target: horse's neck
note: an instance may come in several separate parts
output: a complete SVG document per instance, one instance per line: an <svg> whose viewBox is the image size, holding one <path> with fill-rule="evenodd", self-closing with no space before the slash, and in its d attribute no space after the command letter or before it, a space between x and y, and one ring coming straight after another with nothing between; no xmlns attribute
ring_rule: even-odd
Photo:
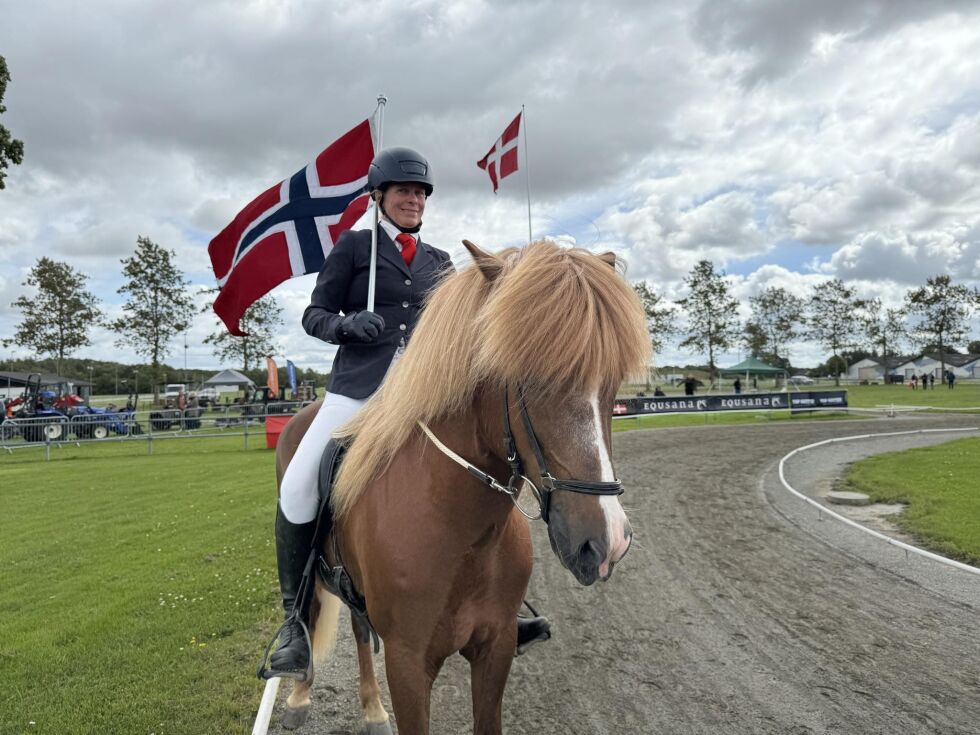
<svg viewBox="0 0 980 735"><path fill-rule="evenodd" d="M456 452L477 468L493 476L500 482L506 484L511 469L506 461L502 437L503 433L502 407L489 396L478 394L472 408L463 414L442 420L431 427L436 435ZM466 483L467 487L450 487L446 501L459 506L461 511L471 512L491 523L495 522L496 511L506 514L511 508L510 501L492 489L471 480Z"/></svg>

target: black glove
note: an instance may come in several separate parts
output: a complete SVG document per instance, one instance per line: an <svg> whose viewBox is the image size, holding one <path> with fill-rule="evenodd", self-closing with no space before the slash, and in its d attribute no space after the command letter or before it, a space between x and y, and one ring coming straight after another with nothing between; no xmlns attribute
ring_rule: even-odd
<svg viewBox="0 0 980 735"><path fill-rule="evenodd" d="M343 343L354 341L369 343L375 341L382 332L385 325L383 318L378 314L370 311L351 312L344 316L337 329L337 341Z"/></svg>

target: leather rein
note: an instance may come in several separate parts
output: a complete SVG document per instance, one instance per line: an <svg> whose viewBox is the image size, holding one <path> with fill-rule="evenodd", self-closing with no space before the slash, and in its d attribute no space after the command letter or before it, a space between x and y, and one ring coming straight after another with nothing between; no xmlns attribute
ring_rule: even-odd
<svg viewBox="0 0 980 735"><path fill-rule="evenodd" d="M618 480L607 482L556 478L549 471L529 414L522 389L518 388L518 401L522 423L539 468L541 484L541 490L526 476L522 459L518 451L510 419L509 390L505 387L503 394L503 405L504 447L511 470L511 475L506 486L497 481L494 477L474 466L441 442L426 424L418 422L420 427L429 439L440 451L465 469L483 484L510 497L519 511L532 520L540 518L548 522L552 493L559 490L590 495L621 495L624 491L622 482ZM529 486L538 506L538 514L529 513L517 502L524 483Z"/></svg>

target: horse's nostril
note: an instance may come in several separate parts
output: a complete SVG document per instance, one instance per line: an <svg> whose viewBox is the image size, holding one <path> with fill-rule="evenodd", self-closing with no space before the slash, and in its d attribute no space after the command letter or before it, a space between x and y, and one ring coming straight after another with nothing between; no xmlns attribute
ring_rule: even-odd
<svg viewBox="0 0 980 735"><path fill-rule="evenodd" d="M579 558L581 562L586 565L598 565L602 560L604 556L593 541L586 541L580 549Z"/></svg>

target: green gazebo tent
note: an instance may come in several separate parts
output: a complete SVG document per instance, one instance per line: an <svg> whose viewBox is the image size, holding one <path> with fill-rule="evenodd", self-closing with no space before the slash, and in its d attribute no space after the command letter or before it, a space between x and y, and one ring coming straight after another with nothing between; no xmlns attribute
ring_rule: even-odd
<svg viewBox="0 0 980 735"><path fill-rule="evenodd" d="M754 357L750 357L741 362L728 368L724 368L719 372L722 377L758 376L773 377L785 375L786 371L782 368L773 367Z"/></svg>

